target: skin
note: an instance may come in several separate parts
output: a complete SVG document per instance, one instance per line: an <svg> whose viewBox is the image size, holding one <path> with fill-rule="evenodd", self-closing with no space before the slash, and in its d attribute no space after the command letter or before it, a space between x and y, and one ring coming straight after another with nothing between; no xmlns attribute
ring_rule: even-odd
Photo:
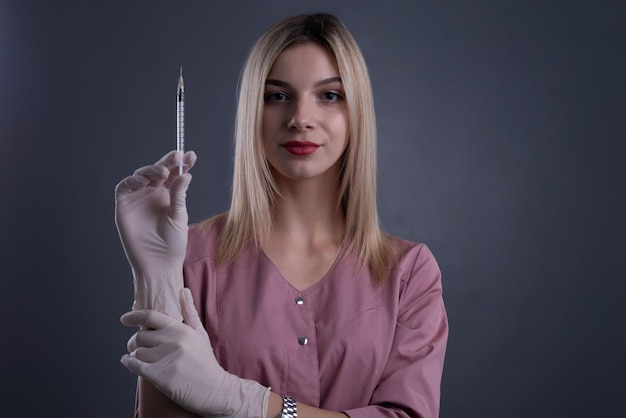
<svg viewBox="0 0 626 418"><path fill-rule="evenodd" d="M266 157L274 169L275 178L280 187L293 183L300 183L309 181L334 183L339 175L339 159L347 147L349 132L348 112L344 97L345 95L334 57L322 46L311 42L303 44L297 44L283 51L276 60L269 74L265 85L263 119L263 144ZM292 140L301 141L309 141L321 146L312 154L307 156L294 156L281 145Z"/></svg>
<svg viewBox="0 0 626 418"><path fill-rule="evenodd" d="M262 249L290 284L301 290L310 287L323 278L333 264L341 245L344 228L344 216L337 204L339 200L339 179L341 158L349 142L349 123L344 91L335 59L325 48L316 43L308 42L294 45L284 50L277 58L269 74L265 87L265 104L263 112L263 144L266 157L271 165L281 197L275 208L272 232L267 240L261 243ZM316 151L307 156L293 155L283 145L289 141L308 141L319 145Z"/></svg>

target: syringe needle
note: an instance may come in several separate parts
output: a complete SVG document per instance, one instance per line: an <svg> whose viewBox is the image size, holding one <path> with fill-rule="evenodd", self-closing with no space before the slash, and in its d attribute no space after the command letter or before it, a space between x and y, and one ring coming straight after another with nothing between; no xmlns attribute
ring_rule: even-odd
<svg viewBox="0 0 626 418"><path fill-rule="evenodd" d="M177 151L184 153L184 82L182 74L182 65L180 71L178 82L177 97ZM183 175L183 163L181 159L181 164L179 167L179 175Z"/></svg>

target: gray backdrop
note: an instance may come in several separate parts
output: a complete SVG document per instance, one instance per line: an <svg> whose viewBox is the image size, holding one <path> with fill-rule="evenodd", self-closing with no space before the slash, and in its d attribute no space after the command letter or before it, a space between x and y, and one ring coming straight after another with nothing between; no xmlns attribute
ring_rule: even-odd
<svg viewBox="0 0 626 418"><path fill-rule="evenodd" d="M428 243L441 264L451 330L442 391L441 417L624 417L626 334L625 234L626 2L622 1L289 1L0 1L0 110L2 202L1 378L0 407L3 416L125 417L132 414L135 378L118 362L133 331L120 325L117 318L132 305L132 278L113 223L113 187L136 168L152 162L175 146L175 91L179 65L183 65L187 90L187 146L199 155L188 203L192 222L227 209L229 198L235 89L241 65L251 44L270 23L297 12L330 11L342 18L359 41L371 70L379 124L379 202L384 229L406 238Z"/></svg>

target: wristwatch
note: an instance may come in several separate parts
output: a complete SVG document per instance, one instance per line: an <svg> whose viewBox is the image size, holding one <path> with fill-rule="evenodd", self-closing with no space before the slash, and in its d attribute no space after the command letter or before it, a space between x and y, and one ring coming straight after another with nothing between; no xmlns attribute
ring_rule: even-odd
<svg viewBox="0 0 626 418"><path fill-rule="evenodd" d="M282 395L283 401L283 406L282 413L280 417L283 418L297 418L297 410L296 401L292 398L286 395Z"/></svg>

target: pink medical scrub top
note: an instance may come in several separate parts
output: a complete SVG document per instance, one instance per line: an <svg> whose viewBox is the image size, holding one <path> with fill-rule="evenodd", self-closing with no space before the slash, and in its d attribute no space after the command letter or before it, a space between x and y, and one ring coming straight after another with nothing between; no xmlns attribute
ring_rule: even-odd
<svg viewBox="0 0 626 418"><path fill-rule="evenodd" d="M290 285L263 252L251 245L230 265L215 264L216 246L220 225L213 224L203 230L196 226L190 228L187 255L184 267L185 284L192 292L196 306L211 340L218 362L228 371L240 377L254 380L280 394L287 394L297 401L321 408L348 413L351 418L403 416L433 418L438 417L441 379L448 332L447 319L443 301L440 269L427 246L393 238L400 261L381 284L376 284L368 268L358 268L355 257L349 250L342 250L331 269L323 279L308 289L300 291Z"/></svg>

